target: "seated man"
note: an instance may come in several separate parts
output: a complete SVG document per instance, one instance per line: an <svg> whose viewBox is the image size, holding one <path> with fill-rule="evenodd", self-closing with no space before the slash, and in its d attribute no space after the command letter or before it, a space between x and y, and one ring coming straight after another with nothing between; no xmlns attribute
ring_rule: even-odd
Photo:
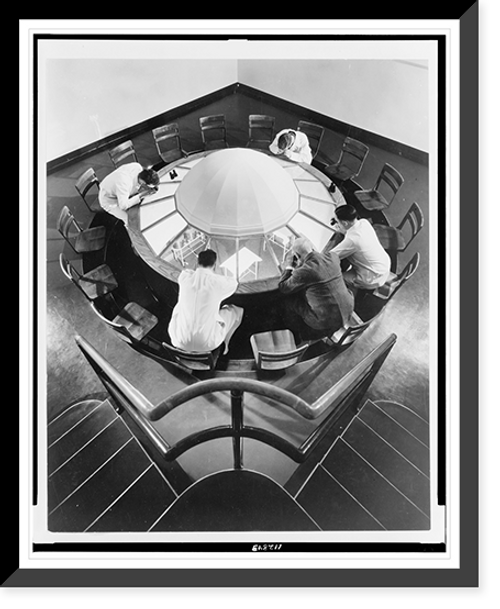
<svg viewBox="0 0 500 609"><path fill-rule="evenodd" d="M224 354L228 352L229 341L241 323L244 311L241 307L230 305L220 306L222 301L234 293L238 285L236 279L226 277L215 273L217 254L212 250L208 249L199 253L197 267L195 271L186 269L181 272L178 279L179 287L179 294L178 301L173 310L172 317L168 327L168 332L172 341L172 345L185 351L196 352L212 351L225 342Z"/></svg>
<svg viewBox="0 0 500 609"><path fill-rule="evenodd" d="M99 191L99 203L103 210L113 215L119 219L127 226L127 210L131 207L140 203L145 196L157 190L159 183L159 176L155 170L142 168L142 165L136 162L132 162L119 167L109 174L101 181Z"/></svg>
<svg viewBox="0 0 500 609"><path fill-rule="evenodd" d="M282 155L293 161L308 163L312 163L312 153L307 135L304 132L286 129L279 132L272 143L270 144L269 149L274 155Z"/></svg>
<svg viewBox="0 0 500 609"><path fill-rule="evenodd" d="M307 239L299 238L294 243L285 260L285 269L279 281L280 292L291 296L285 302L285 319L291 330L302 340L318 338L332 333L348 323L354 308L354 297L345 285L337 255L330 252L318 253Z"/></svg>
<svg viewBox="0 0 500 609"><path fill-rule="evenodd" d="M373 290L385 283L389 275L391 262L389 256L382 246L370 222L365 219L360 219L355 208L350 205L342 205L337 208L332 223L337 227L338 243L330 251L334 253L342 260L346 260L353 266L344 273L344 278L348 286L369 290Z"/></svg>

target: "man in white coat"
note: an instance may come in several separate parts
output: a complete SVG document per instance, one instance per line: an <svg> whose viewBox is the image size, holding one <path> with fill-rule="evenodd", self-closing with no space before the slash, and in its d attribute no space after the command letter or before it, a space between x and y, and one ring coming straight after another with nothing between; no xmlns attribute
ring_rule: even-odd
<svg viewBox="0 0 500 609"><path fill-rule="evenodd" d="M158 189L159 179L157 172L151 169L147 169L137 162L132 162L120 166L108 175L101 181L99 189L99 202L102 209L118 218L127 226L127 221L128 217L127 212L129 208L142 202L143 198Z"/></svg>
<svg viewBox="0 0 500 609"><path fill-rule="evenodd" d="M373 290L383 285L389 277L391 261L389 256L381 244L373 227L368 220L359 218L356 209L350 205L341 205L336 210L332 224L336 222L337 234L338 238L333 241L341 241L330 250L338 255L340 260L347 259L353 267L344 273L344 280L348 286L369 290Z"/></svg>
<svg viewBox="0 0 500 609"><path fill-rule="evenodd" d="M224 354L228 352L229 342L242 321L244 309L233 305L225 305L221 307L221 302L236 291L238 284L236 279L217 274L215 270L217 255L213 250L208 249L199 253L196 271L184 269L178 277L179 289L178 301L173 310L172 316L168 329L172 345L185 351L194 352L212 351L225 342Z"/></svg>
<svg viewBox="0 0 500 609"><path fill-rule="evenodd" d="M282 155L293 161L311 164L312 160L312 153L307 135L303 132L289 129L284 129L278 133L268 148L275 155Z"/></svg>

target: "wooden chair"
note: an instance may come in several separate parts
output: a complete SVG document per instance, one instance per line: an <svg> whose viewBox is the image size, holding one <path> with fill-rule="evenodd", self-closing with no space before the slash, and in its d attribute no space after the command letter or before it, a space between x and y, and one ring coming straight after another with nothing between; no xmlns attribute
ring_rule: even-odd
<svg viewBox="0 0 500 609"><path fill-rule="evenodd" d="M98 194L100 185L96 174L93 168L89 168L80 176L75 184L75 188L83 200L89 211L94 212L102 211L98 200Z"/></svg>
<svg viewBox="0 0 500 609"><path fill-rule="evenodd" d="M405 251L410 244L424 226L424 217L421 209L416 201L410 207L405 215L397 227L387 226L386 225L374 224L373 227L384 249L392 251L397 251L401 252Z"/></svg>
<svg viewBox="0 0 500 609"><path fill-rule="evenodd" d="M227 138L225 115L222 114L200 117L199 122L203 143L206 150L224 148L228 147Z"/></svg>
<svg viewBox="0 0 500 609"><path fill-rule="evenodd" d="M189 352L179 349L168 343L164 342L163 341L162 346L174 359L174 360L184 368L193 371L213 371L215 368L219 357L223 349L223 343L213 351L199 352Z"/></svg>
<svg viewBox="0 0 500 609"><path fill-rule="evenodd" d="M67 206L63 206L58 219L57 228L60 233L76 253L81 253L101 250L104 246L106 241L106 228L101 226L97 227L84 229L80 226Z"/></svg>
<svg viewBox="0 0 500 609"><path fill-rule="evenodd" d="M108 151L112 162L115 168L117 168L123 164L128 163L134 162L138 162L138 158L132 140L127 140Z"/></svg>
<svg viewBox="0 0 500 609"><path fill-rule="evenodd" d="M291 367L300 361L310 344L306 343L298 347L295 342L294 335L290 330L285 329L265 332L255 334L250 337L250 341L256 365L259 370L279 370Z"/></svg>
<svg viewBox="0 0 500 609"><path fill-rule="evenodd" d="M404 178L392 165L385 163L372 189L362 189L354 192L355 197L364 208L369 211L387 209L391 204L404 182Z"/></svg>
<svg viewBox="0 0 500 609"><path fill-rule="evenodd" d="M404 285L416 271L418 267L420 259L420 255L417 251L412 258L400 273L391 273L388 279L384 285L374 290L373 294L377 297L386 300L388 300L393 297L396 292Z"/></svg>
<svg viewBox="0 0 500 609"><path fill-rule="evenodd" d="M105 264L100 265L84 274L77 271L75 267L69 262L62 252L60 255L60 265L63 273L69 279L80 289L87 299L91 301L101 296L107 295L112 292L118 287L118 283L109 266Z"/></svg>
<svg viewBox="0 0 500 609"><path fill-rule="evenodd" d="M152 132L153 137L158 154L164 163L168 164L179 159L188 157L187 153L183 150L181 140L179 127L177 123L171 123L153 129Z"/></svg>
<svg viewBox="0 0 500 609"><path fill-rule="evenodd" d="M94 312L107 326L111 328L119 334L121 338L130 343L139 342L157 325L159 320L155 315L137 303L133 302L129 302L125 306L113 319L109 319L101 313L94 302L91 302L91 306Z"/></svg>
<svg viewBox="0 0 500 609"><path fill-rule="evenodd" d="M313 159L318 153L322 140L324 133L324 128L319 125L303 120L298 120L297 130L305 133L308 137Z"/></svg>
<svg viewBox="0 0 500 609"><path fill-rule="evenodd" d="M337 347L343 347L351 344L360 337L363 332L370 326L374 319L364 321L354 312L348 326L344 326L332 334L332 335L325 340L331 343Z"/></svg>
<svg viewBox="0 0 500 609"><path fill-rule="evenodd" d="M367 156L369 152L369 147L362 143L350 137L346 137L342 145L340 156L336 162L326 166L322 171L332 180L340 183L357 176L360 172Z"/></svg>
<svg viewBox="0 0 500 609"><path fill-rule="evenodd" d="M258 114L251 114L249 117L249 138L246 147L260 149L267 149L272 142L274 137L274 133L275 117Z"/></svg>

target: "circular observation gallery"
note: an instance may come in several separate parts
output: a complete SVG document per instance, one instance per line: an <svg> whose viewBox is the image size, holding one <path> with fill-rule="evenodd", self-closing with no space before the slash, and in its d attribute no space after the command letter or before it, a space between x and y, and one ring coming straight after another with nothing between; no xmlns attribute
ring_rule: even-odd
<svg viewBox="0 0 500 609"><path fill-rule="evenodd" d="M158 192L146 198L141 205L129 209L129 232L136 251L148 264L168 279L175 280L182 268L195 268L199 251L209 248L217 252L219 272L238 278L240 293L266 291L276 289L284 258L293 240L298 237L307 237L318 251L322 251L334 233L330 225L334 209L346 202L340 192L330 193L328 187L330 181L312 166L287 160L262 151L245 148L228 149L197 153L168 165L160 171L160 183Z"/></svg>

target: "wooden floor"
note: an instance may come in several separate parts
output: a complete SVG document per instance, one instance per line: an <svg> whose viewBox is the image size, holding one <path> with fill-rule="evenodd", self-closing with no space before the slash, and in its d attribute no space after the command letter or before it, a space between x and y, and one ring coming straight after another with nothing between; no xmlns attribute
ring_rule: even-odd
<svg viewBox="0 0 500 609"><path fill-rule="evenodd" d="M130 380L148 391L148 398L154 403L184 386L190 380L180 373L152 362L128 347L94 315L84 297L63 275L59 266L59 253L63 252L78 265L82 258L72 252L57 231L56 222L62 206L67 205L83 226L89 225L93 217L75 191L74 183L85 169L92 166L100 179L113 170L107 152L101 151L47 176L47 248L46 271L47 305L47 418L52 421L71 404L84 404L103 415L103 430L88 445L103 441L107 448L97 452L100 462L77 467L69 489L63 481L64 470L80 463L86 452L87 442L78 452L73 445L58 453L52 464L50 510L53 530L71 528L109 530L110 522L122 522L110 514L125 514L129 493L141 493L151 479L160 480L158 488L161 498L154 513L148 512L141 523L126 521L123 526L148 530L159 523L164 511L175 501L177 491L169 479L142 451L121 421L103 399L103 387L80 353L74 341L75 334L81 334ZM284 481L293 497L320 529L365 527L369 529L398 527L396 515L414 513L417 528L428 526L428 462L428 446L421 456L422 442L418 430L397 418L406 417L419 427L429 422L429 221L400 260L401 267L418 251L422 254L418 271L389 304L381 317L370 331L350 349L353 361L359 360L392 332L397 334L396 345L370 388L362 411L305 481L291 475ZM247 122L249 113L268 113L276 117L276 128L294 127L302 116L240 95L233 96L197 110L179 120L184 148L189 152L202 148L198 124L199 115L223 112L227 115L229 145L243 145L247 139ZM428 168L393 152L372 147L357 182L363 187L372 186L384 162L390 162L405 176L405 182L395 202L386 214L390 224L397 224L413 201L418 201L427 219L429 209ZM332 382L331 369L316 366L285 377L282 383L299 387L305 392L325 390ZM74 511L69 518L65 513L85 492L87 478L99 481L104 501L75 521ZM118 495L105 498L108 472L121 471L116 457L130 453L134 455L134 471L129 472ZM367 483L375 477L388 491L380 505L367 506L358 485L360 472ZM152 166L158 160L151 133L147 132L132 139L141 163ZM333 159L337 158L344 135L327 130L322 145L324 152ZM386 439L387 428L379 428L381 417L407 439L394 435ZM411 489L404 488L408 467L419 479ZM197 478L205 473L199 464L186 463ZM383 517L387 507L395 518L389 522ZM61 437L54 446L63 447L65 440ZM106 443L107 435L113 433L114 442ZM377 444L372 455L363 451Z"/></svg>

